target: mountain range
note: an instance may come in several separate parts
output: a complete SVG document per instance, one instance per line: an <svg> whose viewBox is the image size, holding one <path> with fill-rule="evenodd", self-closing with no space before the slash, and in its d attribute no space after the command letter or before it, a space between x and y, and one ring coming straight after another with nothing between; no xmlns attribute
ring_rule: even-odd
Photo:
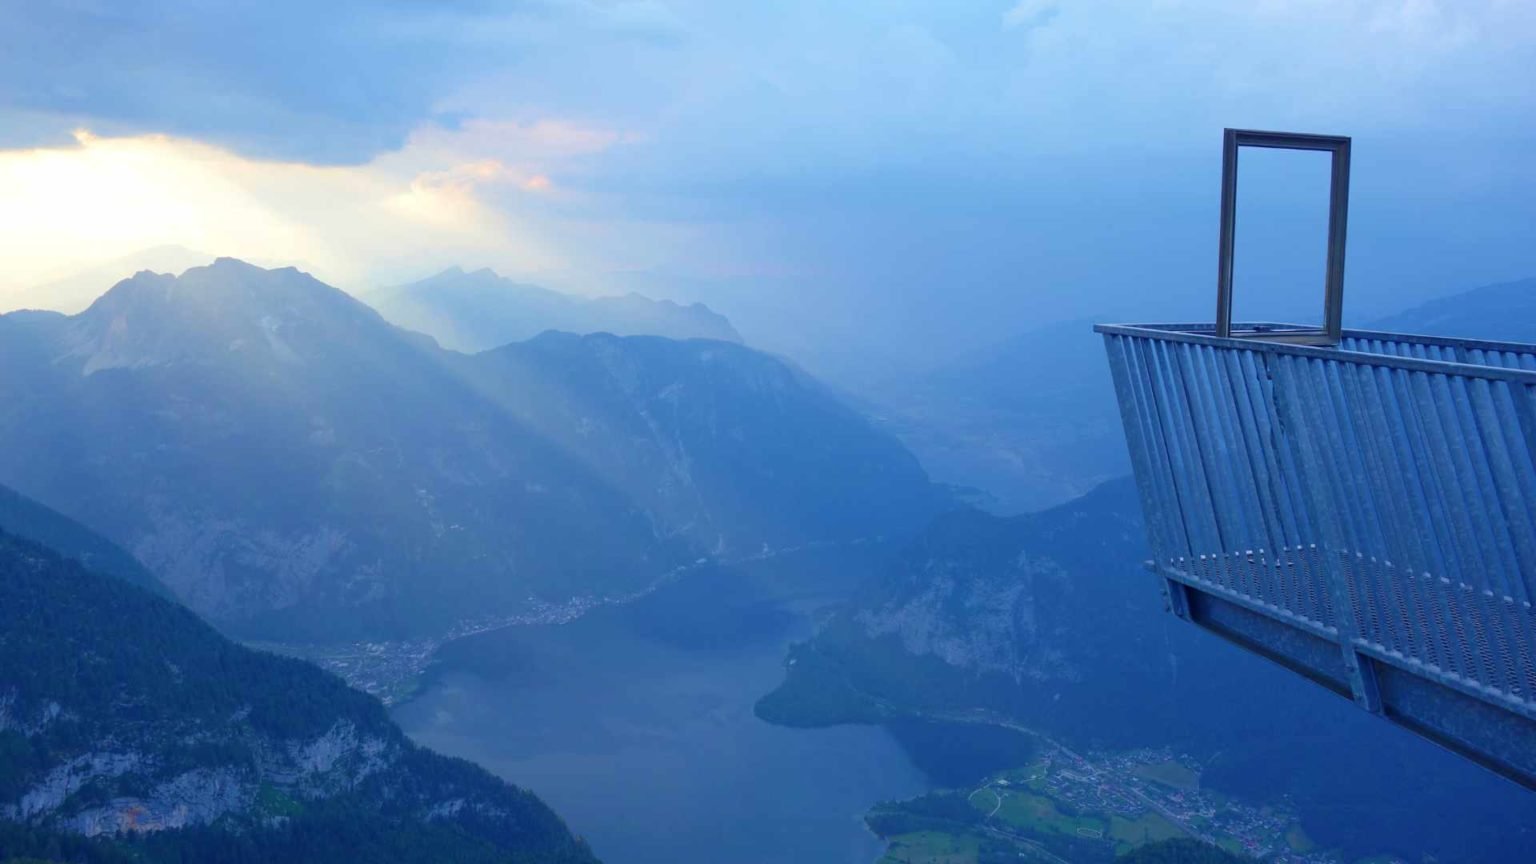
<svg viewBox="0 0 1536 864"><path fill-rule="evenodd" d="M742 339L728 320L700 303L685 306L666 300L653 300L636 293L619 296L581 297L513 281L485 268L468 273L457 266L417 282L375 290L362 298L392 322L431 335L447 348L471 353L529 339L551 329L580 334L606 332L618 335L650 335L678 339L698 338L737 342Z"/></svg>
<svg viewBox="0 0 1536 864"><path fill-rule="evenodd" d="M1484 286L1425 302L1390 316L1372 321L1367 328L1381 331L1528 343L1536 343L1536 278Z"/></svg>
<svg viewBox="0 0 1536 864"><path fill-rule="evenodd" d="M920 458L936 479L980 492L977 504L998 513L1031 512L1068 501L1129 470L1107 362L1088 320L1052 324L1032 329L996 345L987 346L920 376L893 381L873 393L873 413Z"/></svg>
<svg viewBox="0 0 1536 864"><path fill-rule="evenodd" d="M138 585L145 573L122 569L131 558L88 530L8 489L0 497L0 860L53 859L83 862L332 862L592 862L589 851L541 801L468 763L440 756L410 743L374 700L304 662L253 651L226 640L184 608ZM58 551L35 541L41 535L61 543Z"/></svg>
<svg viewBox="0 0 1536 864"><path fill-rule="evenodd" d="M555 606L633 593L702 556L730 557L915 529L945 502L911 454L814 381L781 361L731 342L553 333L472 357L439 348L429 337L395 327L354 298L293 269L268 270L223 258L175 277L143 272L118 284L79 315L23 311L0 316L0 482L67 514L124 547L183 602L230 633L266 639L320 641L442 632L465 621L533 615Z"/></svg>
<svg viewBox="0 0 1536 864"><path fill-rule="evenodd" d="M177 245L162 245L144 249L103 262L90 265L71 273L29 287L7 286L16 290L0 296L0 309L23 309L48 310L74 314L85 309L125 274L149 270L156 272L179 272L211 262L215 256Z"/></svg>

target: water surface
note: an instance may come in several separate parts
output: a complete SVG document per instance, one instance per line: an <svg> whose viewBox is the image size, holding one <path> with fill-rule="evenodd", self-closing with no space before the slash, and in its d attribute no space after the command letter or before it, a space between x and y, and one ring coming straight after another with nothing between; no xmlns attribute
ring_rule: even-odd
<svg viewBox="0 0 1536 864"><path fill-rule="evenodd" d="M448 646L437 674L419 697L395 710L395 717L413 738L441 752L468 758L545 798L607 863L866 864L878 857L882 846L863 826L862 815L874 801L920 794L924 780L886 730L874 726L795 731L768 725L752 715L753 702L781 681L785 645L808 630L806 603L763 599L737 586L704 578L626 608L602 610L570 625L515 628Z"/></svg>

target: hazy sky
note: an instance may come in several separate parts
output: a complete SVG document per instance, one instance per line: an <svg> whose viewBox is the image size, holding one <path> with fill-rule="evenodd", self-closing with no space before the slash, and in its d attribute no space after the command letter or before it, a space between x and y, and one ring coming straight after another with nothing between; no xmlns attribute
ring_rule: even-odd
<svg viewBox="0 0 1536 864"><path fill-rule="evenodd" d="M1536 4L1526 0L1063 0L709 3L684 0L457 2L265 0L233 3L0 0L0 296L162 243L301 266L352 291L420 276L447 265L483 266L572 291L638 291L715 304L755 340L828 365L853 354L876 365L910 342L944 353L1054 319L1083 316L1209 318L1212 297L1220 128L1230 126L1351 134L1356 143L1348 299L1359 316L1475 284L1536 274ZM1323 177L1300 156L1295 164L1253 162L1254 215L1238 276L1257 293L1311 306L1315 266L1290 246L1317 251Z"/></svg>

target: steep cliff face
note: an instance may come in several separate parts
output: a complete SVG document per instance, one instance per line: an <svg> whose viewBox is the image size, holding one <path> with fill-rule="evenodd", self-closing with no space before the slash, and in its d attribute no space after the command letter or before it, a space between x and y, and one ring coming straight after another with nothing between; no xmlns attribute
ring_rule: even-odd
<svg viewBox="0 0 1536 864"><path fill-rule="evenodd" d="M913 592L853 613L853 619L868 638L897 637L903 650L913 655L931 655L951 666L978 674L1001 673L1017 679L1071 679L1080 673L1069 657L1060 620L1052 620L1049 597L1070 590L1070 580L1056 562L1020 552L1013 562L981 578L951 561L929 559L916 568L917 583Z"/></svg>
<svg viewBox="0 0 1536 864"><path fill-rule="evenodd" d="M327 860L323 848L303 839L317 832L372 830L405 861L500 860L586 861L591 857L542 802L466 763L437 756L412 744L388 719L379 703L305 663L250 651L220 637L185 609L114 578L98 575L40 545L0 532L0 818L30 830L89 838L140 849L148 860L239 860L218 850L231 843L295 860Z"/></svg>
<svg viewBox="0 0 1536 864"><path fill-rule="evenodd" d="M875 433L865 419L808 376L780 360L736 344L710 341L547 333L527 342L507 346L476 358L497 392L518 395L504 402L525 424L565 443L567 452L646 511L665 534L684 538L696 549L731 558L810 543L911 534L945 504L917 461L894 438Z"/></svg>
<svg viewBox="0 0 1536 864"><path fill-rule="evenodd" d="M352 722L341 720L324 733L312 738L276 742L235 722L191 732L191 736L219 740L221 746L243 752L245 760L209 765L177 765L163 753L159 735L171 730L142 730L136 744L110 737L99 742L103 746L61 761L32 782L13 803L0 807L0 818L45 823L89 837L158 831L210 824L226 816L239 820L259 812L263 794L274 799L281 795L299 801L327 798L359 788L367 779L399 762L400 742L361 733ZM29 739L48 738L51 722L75 720L60 703L50 703L51 720L21 718L13 728Z"/></svg>
<svg viewBox="0 0 1536 864"><path fill-rule="evenodd" d="M523 614L534 604L629 594L700 555L856 539L885 524L914 524L934 506L934 491L910 454L782 362L731 343L555 334L503 351L469 357L440 349L428 338L393 327L364 305L296 270L267 270L223 259L176 277L142 273L118 285L77 317L24 312L0 317L0 404L0 481L76 518L130 551L184 602L232 632L257 638L320 641L438 634L464 621Z"/></svg>
<svg viewBox="0 0 1536 864"><path fill-rule="evenodd" d="M1002 676L1017 682L1075 682L1092 672L1105 643L1117 635L1091 623L1125 622L1127 610L1139 607L1137 588L1155 599L1155 584L1131 569L1103 572L1117 561L1134 562L1142 541L1133 488L1124 480L1109 484L1083 499L1040 514L1003 519L974 511L961 511L938 518L909 548L881 583L847 611L847 619L865 639L877 641L893 635L907 654L933 657L973 676Z"/></svg>
<svg viewBox="0 0 1536 864"><path fill-rule="evenodd" d="M403 743L396 737L365 733L351 720L339 719L322 734L290 739L274 738L247 724L239 710L226 723L150 726L128 730L106 727L108 734L83 750L21 780L23 791L14 801L0 807L0 818L48 824L87 836L149 832L211 824L226 816L239 820L280 815L261 813L264 794L268 799L317 800L347 793L400 762ZM50 702L34 716L8 718L0 711L0 732L13 731L34 743L55 737L54 725L78 723L84 718L60 703ZM165 753L167 738L218 747L242 758L200 762L195 755ZM20 695L14 688L0 702L19 703Z"/></svg>
<svg viewBox="0 0 1536 864"><path fill-rule="evenodd" d="M68 517L6 487L0 485L0 528L18 537L36 542L52 549L65 557L74 559L94 571L120 578L153 593L165 596L169 593L155 576L131 555Z"/></svg>
<svg viewBox="0 0 1536 864"><path fill-rule="evenodd" d="M1176 673L1177 661L1165 639L1155 579L1137 569L1143 543L1134 490L1128 479L1109 484L1068 505L1023 517L1001 518L970 509L939 516L863 593L834 615L813 638L791 649L785 683L759 701L758 712L767 720L793 725L880 721L911 714L947 716L980 710L1061 729L1082 727L1111 679L1126 693L1155 693ZM1139 725L1126 719L1095 719L1095 729L1121 734ZM1169 697L1158 694L1147 708L1166 711Z"/></svg>

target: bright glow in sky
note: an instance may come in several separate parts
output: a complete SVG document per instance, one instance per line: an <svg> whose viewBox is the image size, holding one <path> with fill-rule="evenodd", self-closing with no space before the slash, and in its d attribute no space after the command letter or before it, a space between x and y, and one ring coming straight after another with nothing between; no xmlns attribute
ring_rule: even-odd
<svg viewBox="0 0 1536 864"><path fill-rule="evenodd" d="M79 128L71 146L0 151L0 185L7 191L0 206L0 229L10 285L20 288L66 275L94 262L128 256L147 247L170 244L269 261L292 261L342 285L368 287L370 276L393 268L416 269L440 267L472 258L516 272L540 273L568 267L557 240L519 219L515 200L566 196L546 172L576 157L610 148L620 136L552 122L526 125L470 122L452 133L431 126L414 135L401 149L383 153L361 165L325 165L253 159L211 144L154 134L104 138ZM504 197L500 207L486 202L488 193Z"/></svg>
<svg viewBox="0 0 1536 864"><path fill-rule="evenodd" d="M353 291L419 276L446 265L487 266L572 291L636 290L719 306L762 343L804 356L923 340L938 344L998 338L1008 328L1091 314L1136 314L1155 296L1171 316L1203 313L1209 297L1218 133L1223 125L1353 134L1357 148L1356 220L1351 225L1351 296L1372 309L1536 271L1535 245L1517 227L1536 223L1530 153L1536 122L1536 5L1525 0L1052 0L722 3L699 0L541 0L519 3L270 2L187 9L172 0L99 4L0 2L0 296L163 243L304 267Z"/></svg>

